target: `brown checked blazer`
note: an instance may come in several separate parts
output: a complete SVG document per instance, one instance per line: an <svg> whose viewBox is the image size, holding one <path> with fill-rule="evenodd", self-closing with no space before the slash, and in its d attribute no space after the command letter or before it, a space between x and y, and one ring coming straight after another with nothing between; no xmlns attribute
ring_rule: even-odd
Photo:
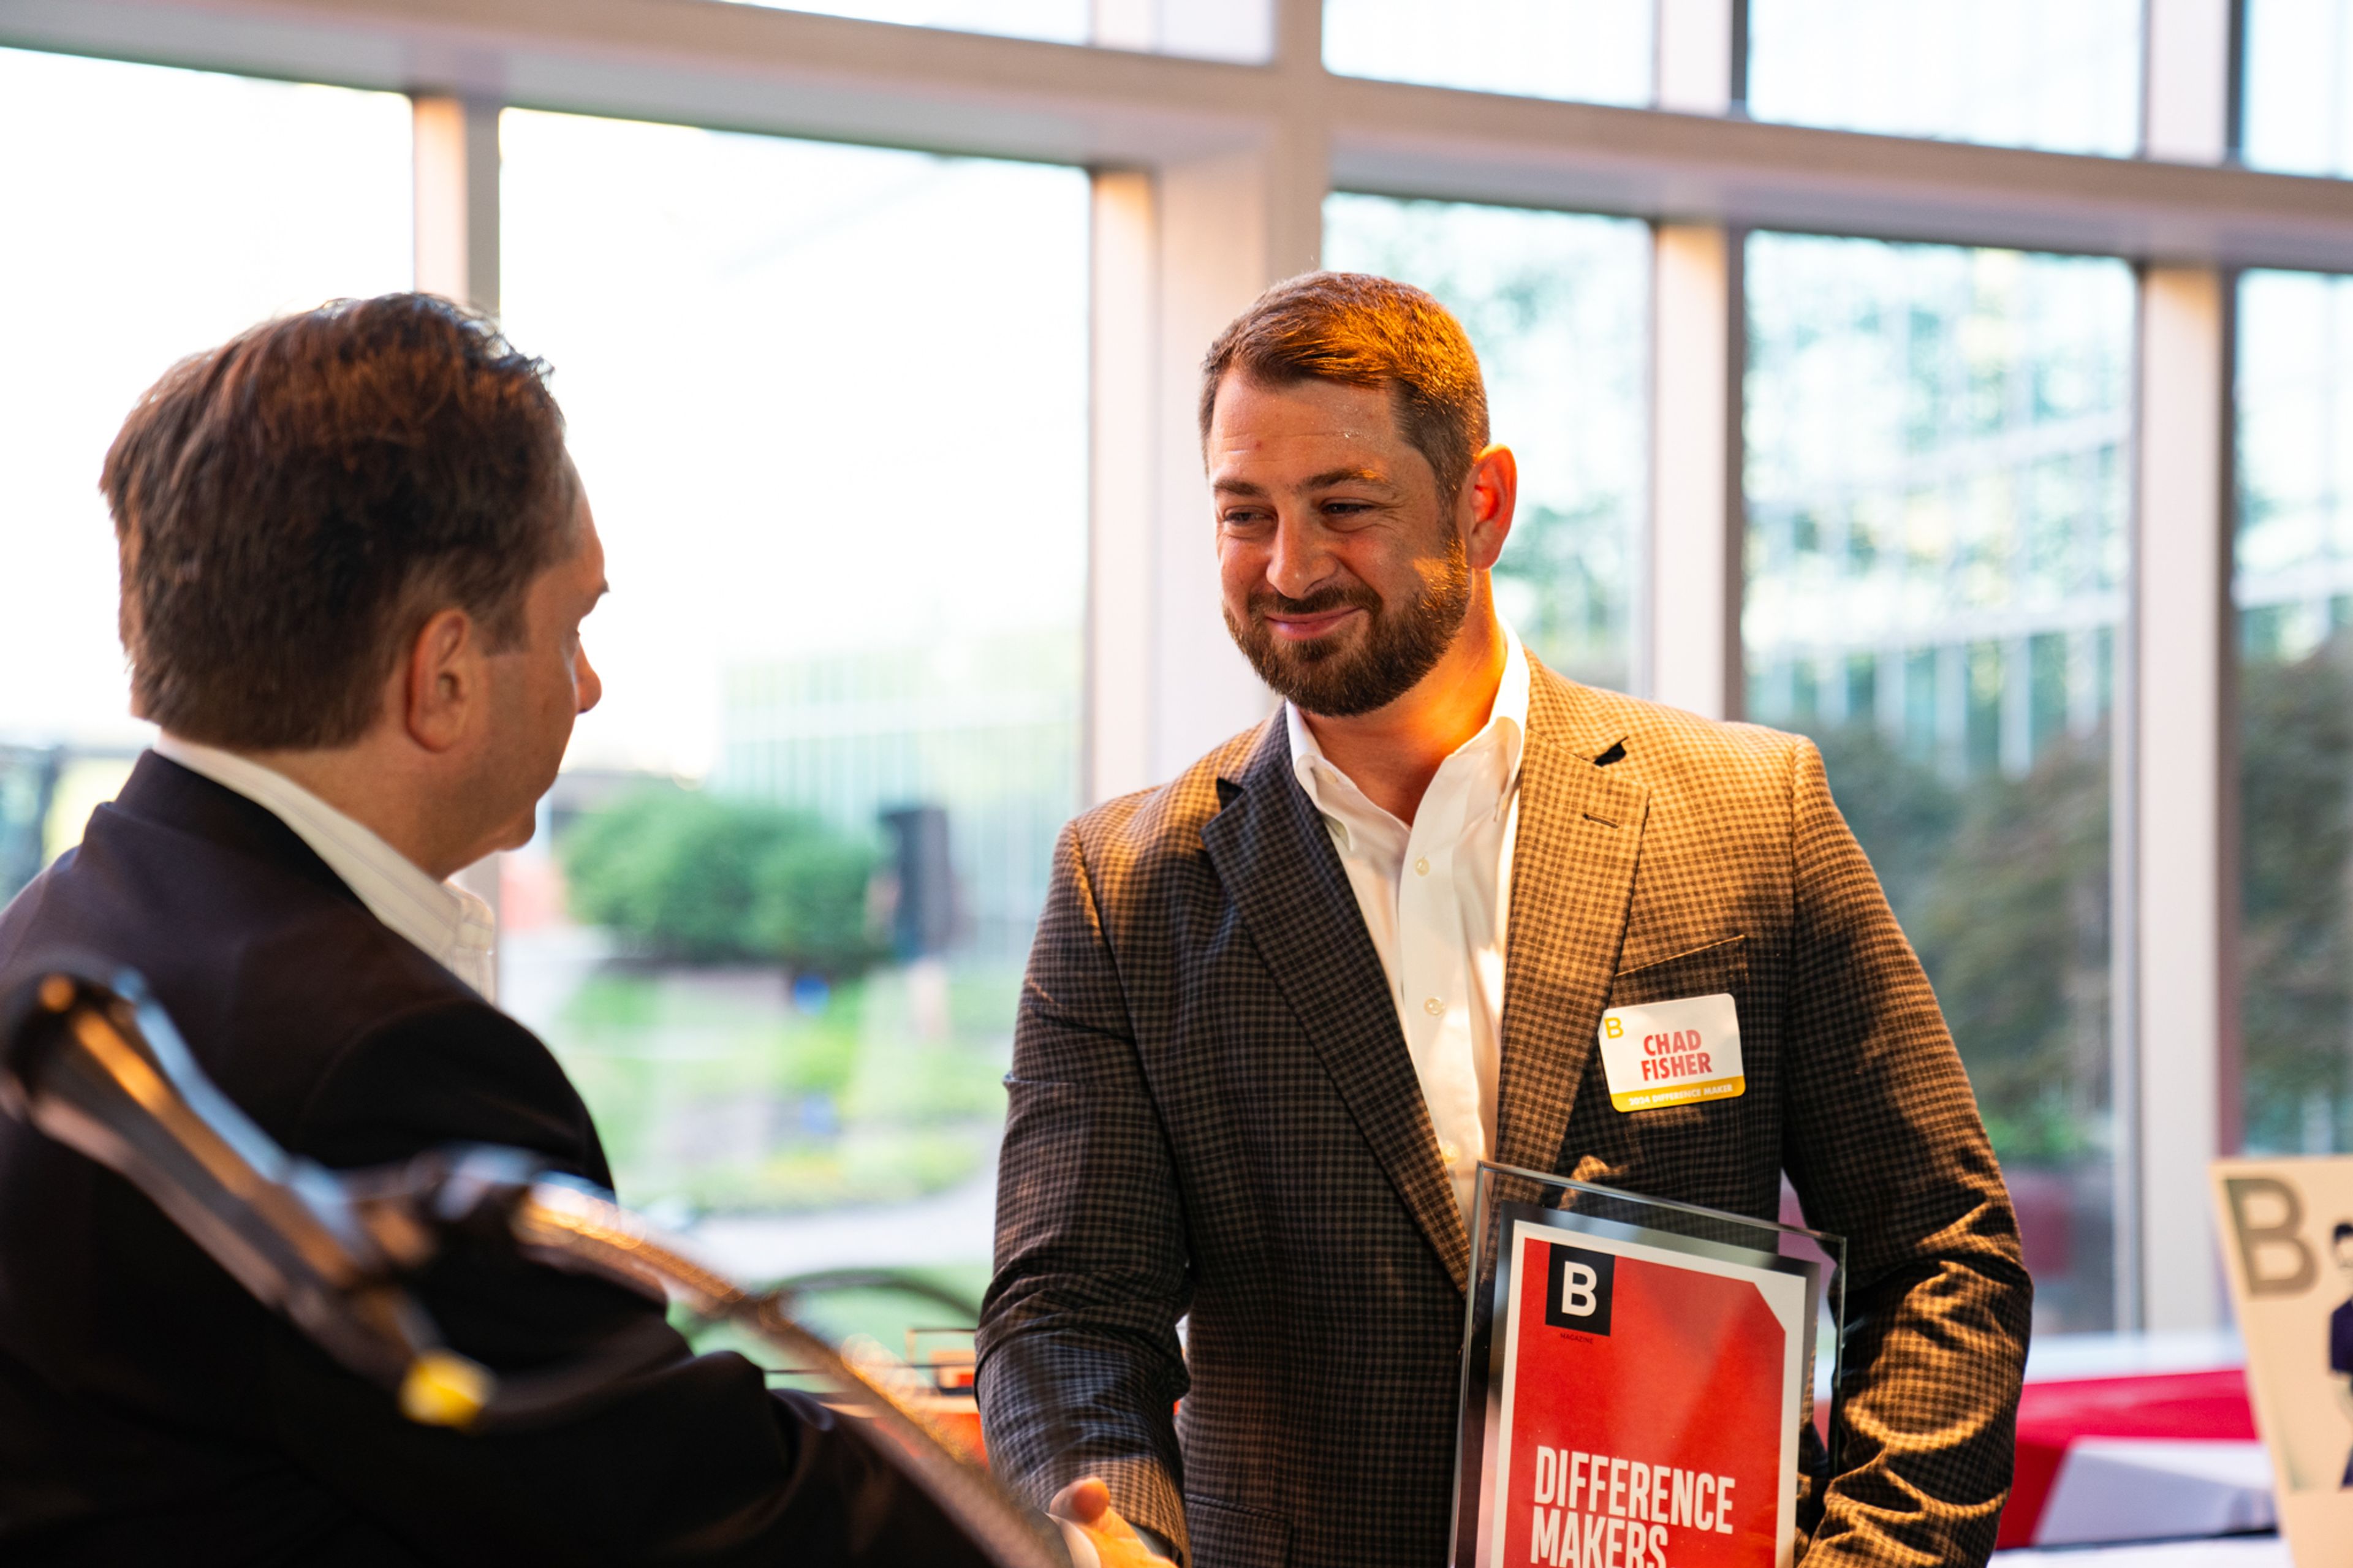
<svg viewBox="0 0 2353 1568"><path fill-rule="evenodd" d="M1174 1542L1197 1568L1435 1568L1446 1561L1468 1245L1379 961L1325 829L1297 783L1280 717L1226 744L1165 787L1106 804L1065 830L1019 1009L1000 1176L996 1273L980 1326L980 1396L997 1470L1038 1500L1082 1473L1104 1474L1121 1511ZM1571 683L1534 665L1511 889L1496 1159L1666 1197L1771 1218L1785 1170L1813 1225L1848 1238L1850 1326L1833 1455L1808 1444L1809 1563L1971 1563L1988 1557L2007 1489L2031 1296L2005 1189L1936 1003L1803 738L1694 716ZM1595 1035L1605 1007L1725 992L1736 997L1747 1086L1743 1097L1624 1114L1611 1108Z"/></svg>

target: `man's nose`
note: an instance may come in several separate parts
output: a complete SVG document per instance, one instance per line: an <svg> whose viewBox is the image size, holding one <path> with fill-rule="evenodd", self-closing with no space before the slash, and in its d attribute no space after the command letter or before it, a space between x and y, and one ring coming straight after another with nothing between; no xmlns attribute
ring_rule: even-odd
<svg viewBox="0 0 2353 1568"><path fill-rule="evenodd" d="M576 653L575 689L578 712L584 713L594 708L601 699L601 680L584 647Z"/></svg>
<svg viewBox="0 0 2353 1568"><path fill-rule="evenodd" d="M1270 585L1285 598L1303 599L1330 574L1330 556L1319 530L1296 518L1278 518L1265 575Z"/></svg>

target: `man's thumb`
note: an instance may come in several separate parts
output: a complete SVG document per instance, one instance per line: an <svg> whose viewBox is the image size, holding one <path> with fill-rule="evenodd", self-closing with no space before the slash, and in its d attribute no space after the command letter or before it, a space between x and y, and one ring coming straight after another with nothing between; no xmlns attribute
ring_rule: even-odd
<svg viewBox="0 0 2353 1568"><path fill-rule="evenodd" d="M1091 1526L1100 1520L1110 1508L1110 1498L1107 1485L1099 1478L1088 1477L1071 1483L1057 1493L1050 1506L1050 1512L1084 1526Z"/></svg>

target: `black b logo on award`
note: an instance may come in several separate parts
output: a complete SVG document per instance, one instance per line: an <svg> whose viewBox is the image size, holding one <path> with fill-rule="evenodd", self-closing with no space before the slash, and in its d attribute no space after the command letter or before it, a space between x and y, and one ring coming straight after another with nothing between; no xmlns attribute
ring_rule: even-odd
<svg viewBox="0 0 2353 1568"><path fill-rule="evenodd" d="M1615 1255L1556 1244L1550 1249L1544 1317L1548 1325L1601 1336L1610 1334Z"/></svg>

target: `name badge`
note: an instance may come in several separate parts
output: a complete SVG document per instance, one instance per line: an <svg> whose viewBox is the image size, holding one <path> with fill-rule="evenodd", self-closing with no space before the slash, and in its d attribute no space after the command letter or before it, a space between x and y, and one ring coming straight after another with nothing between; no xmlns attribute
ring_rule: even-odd
<svg viewBox="0 0 2353 1568"><path fill-rule="evenodd" d="M1607 1010L1602 1018L1599 1036L1613 1105L1620 1113L1740 1096L1746 1088L1735 998L1727 993Z"/></svg>

